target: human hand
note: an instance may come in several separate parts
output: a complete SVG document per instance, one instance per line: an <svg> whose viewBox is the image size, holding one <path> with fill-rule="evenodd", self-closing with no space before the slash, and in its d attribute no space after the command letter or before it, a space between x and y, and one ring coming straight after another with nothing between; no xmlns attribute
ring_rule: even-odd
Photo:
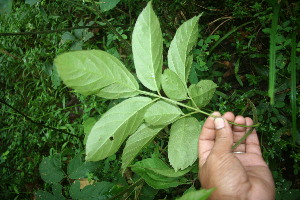
<svg viewBox="0 0 300 200"><path fill-rule="evenodd" d="M220 113L215 112L211 115L218 117L218 118L209 117L204 124L199 139L199 168L200 166L199 178L203 188L216 188L210 198L219 200L228 199L232 200L236 199L263 200L268 200L275 199L275 187L271 172L263 159L256 131L255 130L247 137L245 141L236 148L233 153L231 147L250 129L229 124L227 121L234 122L238 124L244 124L248 126L252 125L253 123L252 119L239 116L235 117L233 113L230 112L226 113L221 117Z"/></svg>

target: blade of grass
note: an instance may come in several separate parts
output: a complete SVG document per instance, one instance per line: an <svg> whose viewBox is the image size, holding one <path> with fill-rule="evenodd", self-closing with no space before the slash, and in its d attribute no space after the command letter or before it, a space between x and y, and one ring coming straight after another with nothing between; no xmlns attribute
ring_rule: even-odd
<svg viewBox="0 0 300 200"><path fill-rule="evenodd" d="M235 28L226 34L221 38L210 48L209 52L211 55L211 53L219 44L233 33L238 30L242 27L247 25L255 21L251 21L246 23L245 23Z"/></svg>
<svg viewBox="0 0 300 200"><path fill-rule="evenodd" d="M241 79L238 74L240 63L240 58L238 58L237 62L235 64L235 75L236 79L241 86L243 86L243 83Z"/></svg>
<svg viewBox="0 0 300 200"><path fill-rule="evenodd" d="M249 98L248 100L247 98L248 103L252 109L253 117L253 124L258 124L258 120L256 107L254 105ZM255 128L256 127L251 127L241 139L233 146L232 145L232 150L233 150L239 145L252 133Z"/></svg>
<svg viewBox="0 0 300 200"><path fill-rule="evenodd" d="M292 36L292 40L291 45L292 46L291 53L291 92L290 97L292 108L292 132L293 141L294 145L297 139L297 131L296 116L297 112L296 97L296 31L294 31Z"/></svg>
<svg viewBox="0 0 300 200"><path fill-rule="evenodd" d="M276 42L277 28L279 16L279 13L280 7L278 3L274 2L273 7L273 12L271 29L270 38L270 49L269 62L270 66L269 73L269 84L268 95L270 98L270 104L273 105L274 105L274 93L275 89L276 71Z"/></svg>

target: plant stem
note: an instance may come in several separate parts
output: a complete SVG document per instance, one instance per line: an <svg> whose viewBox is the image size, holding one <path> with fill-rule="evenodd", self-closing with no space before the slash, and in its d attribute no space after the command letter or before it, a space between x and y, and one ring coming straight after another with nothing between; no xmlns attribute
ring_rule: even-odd
<svg viewBox="0 0 300 200"><path fill-rule="evenodd" d="M164 100L173 104L180 105L178 106L184 107L191 110L194 110L193 114L197 113L201 113L208 116L215 118L217 117L208 113L197 108L191 107L179 102L173 100L156 94L149 92L138 90L139 93L142 94L153 97L159 98ZM238 126L243 127L257 127L261 124L258 123L250 126L239 124L232 122L228 121L228 123Z"/></svg>
<svg viewBox="0 0 300 200"><path fill-rule="evenodd" d="M183 115L182 116L178 118L178 120L182 118L184 118L192 115L195 114L200 113L197 111L196 111Z"/></svg>
<svg viewBox="0 0 300 200"><path fill-rule="evenodd" d="M152 93L144 91L139 90L140 93L146 95L162 99L171 103L174 104L184 107L188 109L190 109L206 115L209 116L210 116L210 114L203 111L199 109L192 107L188 106L184 104L173 100L159 95Z"/></svg>
<svg viewBox="0 0 300 200"><path fill-rule="evenodd" d="M232 145L232 150L233 150L239 145L252 133L255 128L253 126L250 130L249 129L245 135L243 135L243 136L233 147Z"/></svg>

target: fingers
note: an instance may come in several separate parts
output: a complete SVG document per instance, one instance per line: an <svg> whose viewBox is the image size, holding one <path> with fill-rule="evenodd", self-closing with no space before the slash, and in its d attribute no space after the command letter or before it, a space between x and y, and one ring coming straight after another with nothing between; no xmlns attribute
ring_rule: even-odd
<svg viewBox="0 0 300 200"><path fill-rule="evenodd" d="M247 137L245 142L246 152L249 153L253 153L261 156L262 155L261 151L257 134L256 130L254 129L251 134ZM246 125L249 126L253 125L253 120L250 118L246 117ZM252 128L247 128L247 130L246 132L251 129Z"/></svg>
<svg viewBox="0 0 300 200"><path fill-rule="evenodd" d="M210 153L211 150L214 145L215 135L215 131L214 118L212 117L208 117L205 122L202 128L198 143L199 159L199 163L200 167L205 163L207 158ZM215 112L211 114L214 116L220 116L222 115L218 112Z"/></svg>
<svg viewBox="0 0 300 200"><path fill-rule="evenodd" d="M219 117L217 118L215 118L214 123L216 136L214 145L212 149L212 152L219 155L222 154L226 153L230 153L233 142L233 136L232 129L226 119Z"/></svg>
<svg viewBox="0 0 300 200"><path fill-rule="evenodd" d="M235 149L234 148L234 152L241 152L254 153L258 155L261 155L261 150L259 144L259 142L255 128L252 133ZM240 140L251 128L249 127L243 127L234 125L233 128L233 138L234 144ZM245 118L241 116L237 116L234 122L238 124L242 124L248 126L249 126L253 125L253 121L251 118L247 117Z"/></svg>
<svg viewBox="0 0 300 200"><path fill-rule="evenodd" d="M212 117L208 117L203 126L202 129L199 139L198 147L199 155L199 163L200 167L205 163L207 158L211 151L214 145L216 136L215 129L214 118ZM232 112L228 112L223 115L223 117L227 120L233 122L235 117L233 113ZM215 112L211 114L214 116L219 117L222 115L218 112Z"/></svg>
<svg viewBox="0 0 300 200"><path fill-rule="evenodd" d="M235 145L246 133L246 129L247 128L235 125L233 127L233 141ZM246 121L244 117L242 116L236 116L234 123L239 124L246 125ZM244 146L245 141L243 141L238 147L234 149L234 152L246 152L245 145Z"/></svg>
<svg viewBox="0 0 300 200"><path fill-rule="evenodd" d="M235 119L235 115L231 112L227 112L223 115L223 119L224 118L228 121L233 122ZM232 124L228 124L230 125L231 128L232 126Z"/></svg>

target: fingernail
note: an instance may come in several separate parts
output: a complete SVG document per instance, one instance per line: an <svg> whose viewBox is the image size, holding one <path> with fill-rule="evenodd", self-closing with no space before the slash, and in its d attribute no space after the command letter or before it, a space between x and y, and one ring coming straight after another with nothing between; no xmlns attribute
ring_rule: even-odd
<svg viewBox="0 0 300 200"><path fill-rule="evenodd" d="M223 118L217 117L219 118L215 118L214 122L216 130L217 129L221 129L225 127L225 123Z"/></svg>

